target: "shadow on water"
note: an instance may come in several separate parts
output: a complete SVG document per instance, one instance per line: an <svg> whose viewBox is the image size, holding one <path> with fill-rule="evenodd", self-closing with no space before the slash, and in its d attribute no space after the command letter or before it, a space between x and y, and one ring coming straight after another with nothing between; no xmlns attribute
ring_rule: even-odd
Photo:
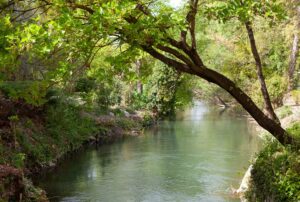
<svg viewBox="0 0 300 202"><path fill-rule="evenodd" d="M226 201L231 202L240 200L229 197L229 191L231 186L237 187L242 177L243 173L247 168L252 155L260 148L260 141L248 128L246 120L230 116L224 111L220 117L220 111L201 104L185 112L179 112L176 120L161 121L158 125L146 131L144 135L132 138L128 138L123 141L114 144L91 148L63 162L61 166L41 179L40 186L46 189L52 201L102 201L106 202L141 201L192 201L219 202Z"/></svg>

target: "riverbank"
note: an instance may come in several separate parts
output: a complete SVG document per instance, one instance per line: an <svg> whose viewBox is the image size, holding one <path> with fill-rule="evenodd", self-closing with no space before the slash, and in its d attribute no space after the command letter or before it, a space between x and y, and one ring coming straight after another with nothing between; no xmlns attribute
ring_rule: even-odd
<svg viewBox="0 0 300 202"><path fill-rule="evenodd" d="M132 113L119 109L110 110L105 113L84 109L80 107L62 103L40 107L33 107L23 103L2 99L1 102L1 128L0 151L0 201L32 201L48 201L44 191L33 186L30 180L30 177L44 170L53 168L70 153L80 149L85 145L94 144L107 144L123 138L127 136L136 136L142 133L144 126L151 124L152 118L150 114L146 112ZM12 110L17 108L17 112Z"/></svg>
<svg viewBox="0 0 300 202"><path fill-rule="evenodd" d="M266 201L279 202L283 202L300 201L300 165L299 161L300 151L297 145L292 148L288 148L284 147L274 140L271 136L255 123L250 123L256 125L257 132L265 141L264 148L259 152L246 173L242 183L237 193L241 196L242 201L253 201L262 202ZM276 109L276 113L280 119L283 127L297 139L300 138L300 106L293 102L292 104L288 103L280 108Z"/></svg>

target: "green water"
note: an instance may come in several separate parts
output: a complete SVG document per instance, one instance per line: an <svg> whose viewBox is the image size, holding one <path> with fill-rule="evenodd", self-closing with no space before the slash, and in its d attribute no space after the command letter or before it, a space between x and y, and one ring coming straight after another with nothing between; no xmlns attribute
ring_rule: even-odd
<svg viewBox="0 0 300 202"><path fill-rule="evenodd" d="M245 119L231 116L226 113L220 114L220 110L208 108L201 103L186 112L179 114L176 121L163 121L156 127L147 131L142 136L129 138L121 142L96 148L90 148L76 155L65 161L54 171L48 174L40 180L40 186L46 190L51 201L77 201L132 202L181 201L200 201L207 202L240 201L230 194L232 187L238 187L251 158L258 150L261 142L249 128Z"/></svg>

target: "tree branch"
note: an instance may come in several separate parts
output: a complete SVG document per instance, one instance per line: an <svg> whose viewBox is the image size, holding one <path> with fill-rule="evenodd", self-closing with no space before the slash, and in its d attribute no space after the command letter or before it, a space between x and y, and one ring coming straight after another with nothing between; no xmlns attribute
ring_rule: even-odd
<svg viewBox="0 0 300 202"><path fill-rule="evenodd" d="M69 1L67 2L69 3L71 8L77 9L81 9L86 11L91 14L93 14L95 11L91 8L86 5L74 3Z"/></svg>
<svg viewBox="0 0 300 202"><path fill-rule="evenodd" d="M196 42L195 31L196 17L198 9L198 0L190 0L190 10L187 15L186 19L189 25L189 30L191 38L191 44L192 42L191 48L195 50L196 50Z"/></svg>
<svg viewBox="0 0 300 202"><path fill-rule="evenodd" d="M174 49L167 46L164 46L159 44L158 46L157 44L157 48L163 51L171 54L177 58L184 62L190 66L194 66L193 65L192 61L188 58L186 57L178 51Z"/></svg>
<svg viewBox="0 0 300 202"><path fill-rule="evenodd" d="M148 53L155 58L161 61L170 66L175 68L177 70L183 72L192 73L193 71L185 64L172 59L165 56L154 49L153 47L144 45L142 46L141 46L144 51Z"/></svg>

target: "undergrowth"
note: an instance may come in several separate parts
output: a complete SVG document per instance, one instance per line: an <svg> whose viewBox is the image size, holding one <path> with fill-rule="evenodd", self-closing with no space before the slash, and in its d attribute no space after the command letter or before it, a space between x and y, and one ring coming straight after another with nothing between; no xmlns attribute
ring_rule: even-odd
<svg viewBox="0 0 300 202"><path fill-rule="evenodd" d="M265 147L258 155L253 167L251 174L251 180L250 187L246 195L249 201L266 202L264 201L281 202L295 202L300 201L300 152L299 147L284 147L277 142L269 142ZM300 124L297 123L288 128L288 132L293 135L296 139L300 139Z"/></svg>

